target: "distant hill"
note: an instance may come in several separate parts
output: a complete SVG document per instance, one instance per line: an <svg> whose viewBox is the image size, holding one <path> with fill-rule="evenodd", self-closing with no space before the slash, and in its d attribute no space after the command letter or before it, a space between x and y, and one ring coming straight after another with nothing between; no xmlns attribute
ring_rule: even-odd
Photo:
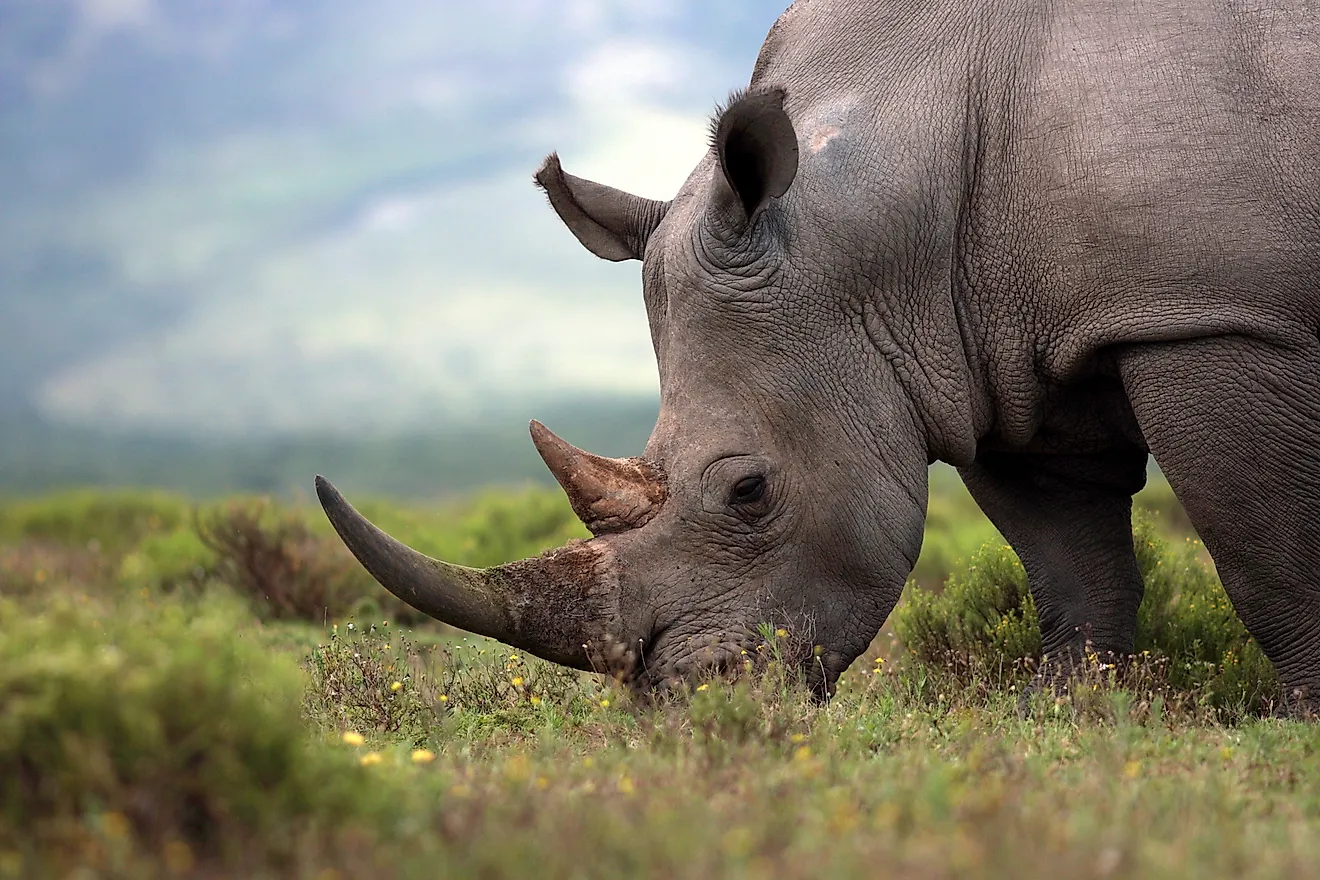
<svg viewBox="0 0 1320 880"><path fill-rule="evenodd" d="M314 435L291 435L280 438L207 440L195 438L106 433L46 424L36 417L0 419L0 495L32 494L59 488L153 486L178 490L199 497L238 492L252 492L293 496L310 494L314 474L322 473L350 492L408 498L435 498L487 485L554 482L528 438L526 416L506 412L443 428L369 438L337 438ZM535 414L569 441L599 454L623 456L640 454L656 418L656 404L649 399L593 401L562 401Z"/></svg>

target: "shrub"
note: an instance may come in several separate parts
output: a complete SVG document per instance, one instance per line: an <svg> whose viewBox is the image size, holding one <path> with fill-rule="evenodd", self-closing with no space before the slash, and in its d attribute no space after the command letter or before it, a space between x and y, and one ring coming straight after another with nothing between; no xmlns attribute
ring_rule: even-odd
<svg viewBox="0 0 1320 880"><path fill-rule="evenodd" d="M1024 569L1009 545L987 543L949 577L941 594L909 585L895 617L894 630L908 651L928 664L947 666L958 672L989 674L1000 684L1020 677L1026 661L1039 660L1041 645L1037 617Z"/></svg>
<svg viewBox="0 0 1320 880"><path fill-rule="evenodd" d="M197 512L193 526L202 545L214 556L217 577L255 602L262 617L277 619L301 619L320 623L346 617L358 601L378 587L335 537L313 534L302 517L279 510L264 502L235 502L208 512Z"/></svg>
<svg viewBox="0 0 1320 880"><path fill-rule="evenodd" d="M1135 518L1134 543L1146 590L1138 617L1136 650L1145 660L1145 680L1150 680L1154 668L1167 687L1189 693L1231 716L1265 710L1277 696L1278 686L1274 671L1237 616L1196 541L1189 539L1175 549L1155 535L1152 516L1139 511ZM1011 548L1000 544L985 546L951 577L940 595L910 584L895 618L895 632L917 661L943 668L964 680L980 678L997 687L1023 682L1040 661L1041 645L1036 612L1023 568Z"/></svg>
<svg viewBox="0 0 1320 880"><path fill-rule="evenodd" d="M165 850L183 858L234 858L254 841L274 855L296 846L298 833L330 823L329 817L351 808L355 768L340 753L311 751L297 710L302 683L295 663L275 659L235 633L243 616L214 600L189 606L170 601L149 612L134 604L105 615L89 606L57 601L37 616L22 616L14 604L0 602L0 779L0 849L48 855L62 852L77 863L92 865L104 860L107 835L146 850Z"/></svg>
<svg viewBox="0 0 1320 880"><path fill-rule="evenodd" d="M1146 590L1139 613L1135 651L1169 659L1168 680L1176 688L1203 692L1214 706L1244 712L1260 711L1278 696L1279 683L1272 666L1237 615L1212 568L1205 560L1200 542L1190 538L1172 548L1152 536L1149 530L1139 530L1134 540Z"/></svg>

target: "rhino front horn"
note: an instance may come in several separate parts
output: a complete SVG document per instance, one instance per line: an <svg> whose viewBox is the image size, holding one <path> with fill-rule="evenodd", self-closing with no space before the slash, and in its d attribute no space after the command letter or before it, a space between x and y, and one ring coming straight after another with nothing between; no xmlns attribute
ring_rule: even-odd
<svg viewBox="0 0 1320 880"><path fill-rule="evenodd" d="M610 549L592 541L579 541L534 558L487 569L474 569L431 559L390 537L358 513L326 479L316 476L316 492L328 518L350 551L378 582L405 603L444 623L498 640L545 659L582 670L594 669L593 656L614 642L620 629L618 581Z"/></svg>
<svg viewBox="0 0 1320 880"><path fill-rule="evenodd" d="M663 473L656 466L641 458L616 459L597 456L577 448L558 437L541 423L533 419L530 424L531 437L541 456L567 495L573 510L591 532L596 535L638 528L651 520L667 498L667 488Z"/></svg>

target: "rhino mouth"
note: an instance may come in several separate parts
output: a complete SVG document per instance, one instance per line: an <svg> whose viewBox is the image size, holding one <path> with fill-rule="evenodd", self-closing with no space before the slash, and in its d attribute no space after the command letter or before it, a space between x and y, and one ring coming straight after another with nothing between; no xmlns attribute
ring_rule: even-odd
<svg viewBox="0 0 1320 880"><path fill-rule="evenodd" d="M741 630L712 635L683 635L670 626L656 633L642 651L637 652L627 678L621 679L638 699L648 702L691 691L711 681L731 682L764 674L772 664L779 664L791 675L800 674L813 700L823 703L832 693L834 676L829 675L820 657L799 630L782 627L773 628L767 633L765 627L748 627Z"/></svg>

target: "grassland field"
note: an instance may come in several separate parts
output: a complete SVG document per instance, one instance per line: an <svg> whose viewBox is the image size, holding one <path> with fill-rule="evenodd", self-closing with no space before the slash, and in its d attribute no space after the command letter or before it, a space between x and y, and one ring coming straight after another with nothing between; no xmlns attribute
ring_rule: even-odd
<svg viewBox="0 0 1320 880"><path fill-rule="evenodd" d="M826 705L811 703L795 671L778 662L790 633L767 627L743 677L705 682L661 704L641 705L613 681L552 666L509 648L428 622L387 595L358 568L314 508L243 497L195 505L180 497L142 492L69 493L0 502L0 878L349 877L913 877L1320 877L1320 725L1272 718L1279 685L1237 619L1168 487L1156 479L1139 498L1135 544L1147 583L1136 656L1120 669L1096 657L1068 694L1024 694L1041 647L1021 566L951 474L935 473L924 550L899 608ZM499 564L585 534L560 495L531 488L483 494L441 506L361 505L378 524L427 553L469 565Z"/></svg>

